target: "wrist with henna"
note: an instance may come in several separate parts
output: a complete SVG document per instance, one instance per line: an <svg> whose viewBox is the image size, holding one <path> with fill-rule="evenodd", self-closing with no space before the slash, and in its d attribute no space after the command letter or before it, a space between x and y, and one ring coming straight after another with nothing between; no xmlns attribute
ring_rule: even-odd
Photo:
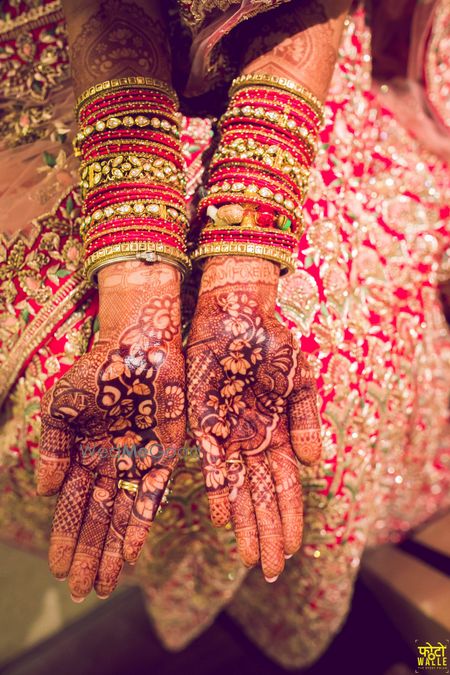
<svg viewBox="0 0 450 675"><path fill-rule="evenodd" d="M243 66L242 73L262 73L286 78L304 86L312 92L323 102L326 98L337 56L339 44L346 16L351 6L351 0L304 0L297 3L290 3L271 12L269 21L264 13L254 19L251 24L252 34L242 41L247 46L242 58ZM248 31L248 27L243 25L242 32Z"/></svg>
<svg viewBox="0 0 450 675"><path fill-rule="evenodd" d="M76 97L91 86L112 78L134 75L152 77L171 84L171 59L164 5L160 0L81 0L63 0L63 8L67 25L72 75Z"/></svg>
<svg viewBox="0 0 450 675"><path fill-rule="evenodd" d="M81 602L94 585L99 596L106 597L115 588L124 560L135 563L156 513L185 438L185 381L180 329L180 274L173 266L159 263L150 266L138 261L109 265L100 273L100 336L95 348L83 357L45 394L42 404L42 429L38 475L38 494L51 494L60 491L54 517L50 543L49 562L52 573L59 579L68 578L73 599Z"/></svg>
<svg viewBox="0 0 450 675"><path fill-rule="evenodd" d="M309 367L291 333L276 320L274 312L279 272L278 266L268 261L242 257L218 257L207 260L202 279L198 303L190 334L187 353L188 411L190 424L199 445L212 521L218 528L231 520L236 536L239 553L247 567L260 563L266 579L273 582L283 569L285 557L290 557L301 545L303 516L300 479L297 460L310 465L319 459L321 444L315 384Z"/></svg>

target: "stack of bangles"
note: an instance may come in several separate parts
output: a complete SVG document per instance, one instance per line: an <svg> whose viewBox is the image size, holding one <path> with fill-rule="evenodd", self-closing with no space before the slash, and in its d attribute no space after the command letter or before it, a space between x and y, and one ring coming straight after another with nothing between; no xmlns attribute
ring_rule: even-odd
<svg viewBox="0 0 450 675"><path fill-rule="evenodd" d="M79 130L74 142L76 154L81 157L81 188L83 203L83 217L81 229L85 252L85 273L90 280L104 266L115 262L137 259L153 262L161 260L174 265L183 273L191 267L186 251L187 219L185 201L185 173L180 140L180 118L176 93L165 82L143 77L124 77L96 85L82 94L77 103Z"/></svg>
<svg viewBox="0 0 450 675"><path fill-rule="evenodd" d="M294 257L302 231L302 206L306 195L310 168L316 153L319 128L323 121L323 105L314 95L299 85L283 78L261 75L245 75L234 79L230 91L230 101L227 111L219 121L221 140L211 162L206 195L199 203L198 210L200 222L205 223L192 256L193 261L216 255L258 256L279 263L282 271L294 270Z"/></svg>

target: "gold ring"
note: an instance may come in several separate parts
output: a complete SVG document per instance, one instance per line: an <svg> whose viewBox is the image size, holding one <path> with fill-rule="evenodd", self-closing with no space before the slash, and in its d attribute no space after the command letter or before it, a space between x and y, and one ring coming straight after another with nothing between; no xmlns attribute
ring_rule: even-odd
<svg viewBox="0 0 450 675"><path fill-rule="evenodd" d="M120 479L118 482L118 487L133 493L137 493L138 491L138 484L124 480Z"/></svg>

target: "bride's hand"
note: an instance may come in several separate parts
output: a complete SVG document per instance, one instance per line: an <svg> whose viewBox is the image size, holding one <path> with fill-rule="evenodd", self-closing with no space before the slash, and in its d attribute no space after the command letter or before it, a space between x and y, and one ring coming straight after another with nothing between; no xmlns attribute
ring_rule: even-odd
<svg viewBox="0 0 450 675"><path fill-rule="evenodd" d="M42 402L42 430L38 471L38 493L45 496L60 492L54 516L50 543L49 562L52 573L60 580L67 577L73 598L81 601L94 586L99 596L108 596L116 585L124 560L135 563L162 498L185 438L185 378L180 329L180 275L173 266L160 263L151 265L135 262L115 264L105 268L99 275L100 307L100 338L93 350L82 357L45 395Z"/></svg>
<svg viewBox="0 0 450 675"><path fill-rule="evenodd" d="M317 462L321 451L320 426L316 401L316 386L309 367L293 335L276 320L274 312L279 273L277 266L269 261L250 258L225 257L208 259L203 274L199 298L189 340L187 362L189 421L200 448L212 522L219 527L232 521L241 558L248 567L260 562L266 579L272 581L283 571L285 559L297 551L301 544L303 513L300 475L297 458L307 466Z"/></svg>

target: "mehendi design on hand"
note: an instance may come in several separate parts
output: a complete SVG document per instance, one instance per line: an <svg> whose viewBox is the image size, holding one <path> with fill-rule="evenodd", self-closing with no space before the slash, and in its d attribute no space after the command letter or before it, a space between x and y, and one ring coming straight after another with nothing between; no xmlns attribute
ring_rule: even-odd
<svg viewBox="0 0 450 675"><path fill-rule="evenodd" d="M297 550L301 541L302 517L301 488L295 456L308 465L319 459L321 444L315 383L308 365L293 337L274 317L276 285L270 273L256 284L222 283L226 267L234 280L239 265L249 267L261 265L274 266L266 261L236 259L222 263L222 274L218 274L216 260L205 272L188 348L188 395L190 424L199 444L212 521L217 526L223 526L231 519L235 529L239 551L245 564L253 565L260 559L266 579L276 577L284 568L284 555L289 556Z"/></svg>
<svg viewBox="0 0 450 675"><path fill-rule="evenodd" d="M94 350L82 357L73 367L44 397L42 406L43 422L38 480L39 494L52 494L61 489L55 512L50 545L49 560L52 573L59 578L69 577L69 583L74 599L83 599L94 585L102 598L114 590L124 559L135 563L157 511L184 440L185 430L184 365L181 347L179 285L179 274L172 268L160 277L167 283L154 287L152 296L143 300L139 287L129 292L128 303L141 302L138 310L130 304L131 316L136 315L136 321L115 336L99 341ZM136 494L117 487L120 479L137 485Z"/></svg>

